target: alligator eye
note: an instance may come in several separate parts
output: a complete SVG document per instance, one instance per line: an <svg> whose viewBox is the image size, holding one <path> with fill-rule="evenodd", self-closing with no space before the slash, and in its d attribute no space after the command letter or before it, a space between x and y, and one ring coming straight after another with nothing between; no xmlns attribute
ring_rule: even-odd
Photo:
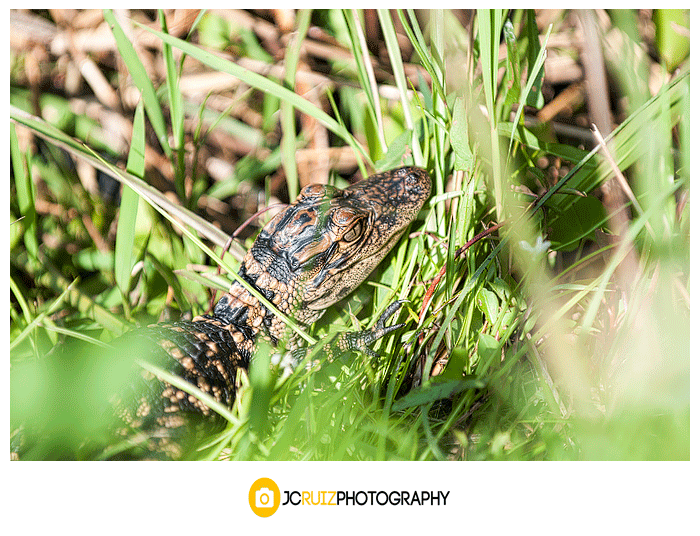
<svg viewBox="0 0 700 536"><path fill-rule="evenodd" d="M358 239L363 234L364 224L364 220L362 219L356 222L349 231L346 232L343 236L343 240L347 242L352 242Z"/></svg>

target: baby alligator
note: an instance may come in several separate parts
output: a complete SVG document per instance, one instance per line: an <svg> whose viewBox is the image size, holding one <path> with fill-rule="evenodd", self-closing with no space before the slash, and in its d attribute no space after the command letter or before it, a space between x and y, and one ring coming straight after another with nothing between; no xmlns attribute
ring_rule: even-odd
<svg viewBox="0 0 700 536"><path fill-rule="evenodd" d="M304 188L295 202L279 213L264 227L243 260L239 272L240 277L284 314L293 317L297 324L308 325L320 318L328 307L345 297L364 280L399 239L405 229L415 218L431 191L430 177L424 169L405 167L372 176L344 189L314 183ZM184 379L229 408L234 405L237 369L246 369L255 354L257 337L261 335L275 345L280 341L286 342L287 349L300 351L298 336L269 308L236 280L228 292L218 301L211 315L196 316L193 320L154 325L132 332L127 341L157 340L164 351L152 363ZM125 437L141 436L146 453L156 453L169 458L181 458L189 450L185 439L204 422L222 420L219 415L198 398L144 371L147 386L123 394L117 402L118 432ZM369 330L341 334L329 349L331 354L352 350L372 354L368 345L402 325L385 326L385 322L401 305L397 301L387 309L376 325Z"/></svg>

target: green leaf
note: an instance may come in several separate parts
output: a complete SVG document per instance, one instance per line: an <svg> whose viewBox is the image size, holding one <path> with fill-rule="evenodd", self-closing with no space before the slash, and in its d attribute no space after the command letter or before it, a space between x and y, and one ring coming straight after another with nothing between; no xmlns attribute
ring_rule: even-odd
<svg viewBox="0 0 700 536"><path fill-rule="evenodd" d="M607 220L607 213L601 202L593 196L589 196L581 198L555 219L551 223L549 238L552 243L552 248L561 251L570 251L575 249L582 240L588 239L595 240L595 230L601 227Z"/></svg>
<svg viewBox="0 0 700 536"><path fill-rule="evenodd" d="M510 108L515 103L519 102L521 93L520 74L520 62L518 50L518 45L511 21L507 20L503 27L507 53L506 70L506 82L507 91L505 97L505 107Z"/></svg>
<svg viewBox="0 0 700 536"><path fill-rule="evenodd" d="M480 333L477 349L477 355L479 359L478 371L485 371L490 366L492 361L500 359L501 350L502 344L491 335L487 333Z"/></svg>
<svg viewBox="0 0 700 536"><path fill-rule="evenodd" d="M456 170L461 170L470 173L474 165L474 155L471 149L469 141L469 132L467 119L466 100L462 97L458 97L455 102L453 113L453 121L450 128L450 142L455 154L455 162L454 166Z"/></svg>
<svg viewBox="0 0 700 536"><path fill-rule="evenodd" d="M220 16L209 12L203 15L199 28L198 40L201 45L207 48L218 50L223 50L231 44L231 36L233 32L232 23Z"/></svg>
<svg viewBox="0 0 700 536"><path fill-rule="evenodd" d="M469 389L481 389L485 387L486 383L483 379L479 379L475 376L469 376L464 379L452 380L454 379L445 380L438 378L433 379L419 388L413 390L393 404L392 411L400 411L409 408L431 403L441 399L445 399Z"/></svg>
<svg viewBox="0 0 700 536"><path fill-rule="evenodd" d="M512 126L509 143L509 154L514 139L516 127L520 124L520 119L522 115L525 104L530 95L532 89L539 79L540 84L544 72L543 68L546 55L546 46L552 29L552 25L550 25L544 39L545 46L540 49L538 54L535 59L533 64L530 65L530 71L524 92L520 93L519 100L519 105Z"/></svg>
<svg viewBox="0 0 700 536"><path fill-rule="evenodd" d="M545 74L543 64L540 64L540 58L544 57L540 43L535 10L528 8L526 20L526 30L528 41L528 64L530 72L529 78L533 81L531 87L527 94L526 104L539 109L543 107L544 103L544 98L541 89ZM532 74L537 67L537 72L533 78Z"/></svg>
<svg viewBox="0 0 700 536"><path fill-rule="evenodd" d="M499 302L496 294L482 287L477 294L476 304L480 311L485 314L488 322L492 325L496 323L499 315Z"/></svg>
<svg viewBox="0 0 700 536"><path fill-rule="evenodd" d="M440 374L440 378L447 380L464 380L464 375L468 365L469 353L466 347L461 346L455 347L444 369Z"/></svg>
<svg viewBox="0 0 700 536"><path fill-rule="evenodd" d="M388 170L400 166L403 162L403 158L411 144L412 134L410 131L404 131L396 137L390 145L386 153L383 158L375 163L375 169L379 172Z"/></svg>
<svg viewBox="0 0 700 536"><path fill-rule="evenodd" d="M683 61L688 57L690 50L690 40L688 36L690 25L690 19L689 10L685 9L659 9L654 11L653 19L657 29L656 35L656 44L659 52L666 63L667 69L671 72Z"/></svg>

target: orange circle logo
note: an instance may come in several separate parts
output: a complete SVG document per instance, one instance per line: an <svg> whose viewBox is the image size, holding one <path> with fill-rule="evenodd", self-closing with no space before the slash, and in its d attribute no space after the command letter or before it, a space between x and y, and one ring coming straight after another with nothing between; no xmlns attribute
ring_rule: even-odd
<svg viewBox="0 0 700 536"><path fill-rule="evenodd" d="M249 503L252 510L255 514L261 517L268 517L275 513L280 504L281 494L278 486L272 479L266 478L260 478L254 482L249 491Z"/></svg>

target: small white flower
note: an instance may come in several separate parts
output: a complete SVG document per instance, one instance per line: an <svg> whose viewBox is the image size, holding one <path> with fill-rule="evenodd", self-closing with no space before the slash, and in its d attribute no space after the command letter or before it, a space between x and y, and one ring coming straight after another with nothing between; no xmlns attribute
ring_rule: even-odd
<svg viewBox="0 0 700 536"><path fill-rule="evenodd" d="M547 240L543 240L542 236L537 236L534 246L532 246L526 241L520 241L519 246L524 250L530 253L534 256L538 256L546 254L548 250L551 245L551 242Z"/></svg>

